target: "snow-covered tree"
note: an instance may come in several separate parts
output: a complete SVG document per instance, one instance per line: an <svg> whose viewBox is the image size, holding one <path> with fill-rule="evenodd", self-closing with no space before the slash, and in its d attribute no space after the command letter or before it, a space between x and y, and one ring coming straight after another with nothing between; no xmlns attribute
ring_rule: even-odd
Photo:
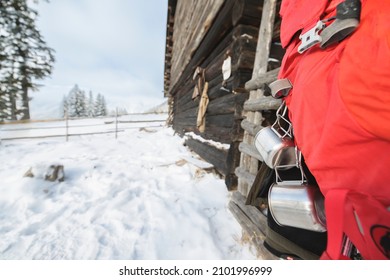
<svg viewBox="0 0 390 280"><path fill-rule="evenodd" d="M106 116L108 112L107 109L106 102L104 96L101 94L99 92L96 98L95 105L95 116Z"/></svg>
<svg viewBox="0 0 390 280"><path fill-rule="evenodd" d="M86 99L85 92L82 90L78 90L80 91L76 92L76 99L75 108L76 116L79 117L86 117L87 115L86 103Z"/></svg>
<svg viewBox="0 0 390 280"><path fill-rule="evenodd" d="M89 95L87 101L87 116L89 117L93 117L95 116L94 105L94 99L92 91L89 91Z"/></svg>
<svg viewBox="0 0 390 280"><path fill-rule="evenodd" d="M88 99L85 94L85 91L80 89L77 83L64 98L61 105L62 111L63 113L67 112L69 117L83 117L106 116L108 113L105 98L100 92L94 100L92 91L89 91Z"/></svg>
<svg viewBox="0 0 390 280"><path fill-rule="evenodd" d="M65 105L66 104L67 108L63 107L63 110L67 109L68 115L70 117L86 117L87 115L86 102L85 92L79 88L77 84L70 90L66 98L66 102L63 99L63 105Z"/></svg>
<svg viewBox="0 0 390 280"><path fill-rule="evenodd" d="M2 111L0 118L15 119L30 119L29 104L30 99L29 91L37 88L36 79L42 79L51 74L54 61L53 50L47 46L35 24L38 13L28 5L26 0L0 0L0 82L1 86L0 91L0 99ZM8 113L4 114L5 110Z"/></svg>

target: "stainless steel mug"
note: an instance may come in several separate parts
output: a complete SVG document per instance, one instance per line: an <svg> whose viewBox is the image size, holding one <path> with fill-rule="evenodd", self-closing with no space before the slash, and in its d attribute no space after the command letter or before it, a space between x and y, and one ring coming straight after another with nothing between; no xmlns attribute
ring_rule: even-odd
<svg viewBox="0 0 390 280"><path fill-rule="evenodd" d="M271 187L268 196L269 209L274 219L279 225L288 226L319 232L326 232L326 221L324 207L324 198L318 187L305 184L290 184L287 182L280 184L274 183Z"/></svg>
<svg viewBox="0 0 390 280"><path fill-rule="evenodd" d="M284 166L285 169L290 168L296 165L296 153L294 141L288 136L282 137L278 135L272 127L265 127L258 132L255 137L255 146L261 155L265 163L271 168L275 168L277 165L281 170Z"/></svg>

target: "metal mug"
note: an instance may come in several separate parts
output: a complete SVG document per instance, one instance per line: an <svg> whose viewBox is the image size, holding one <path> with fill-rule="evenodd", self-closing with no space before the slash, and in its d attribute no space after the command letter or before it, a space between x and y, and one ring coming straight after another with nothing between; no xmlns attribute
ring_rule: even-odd
<svg viewBox="0 0 390 280"><path fill-rule="evenodd" d="M297 184L285 182L281 184L274 183L271 187L268 196L269 209L274 219L279 225L288 226L319 232L326 232L326 220L324 208L324 198L318 187L305 184Z"/></svg>
<svg viewBox="0 0 390 280"><path fill-rule="evenodd" d="M255 137L255 146L258 151L262 157L264 162L271 168L275 168L277 165L280 169L284 168L286 169L291 167L296 166L296 153L294 141L288 136L282 137L276 133L272 127L265 127L258 132Z"/></svg>

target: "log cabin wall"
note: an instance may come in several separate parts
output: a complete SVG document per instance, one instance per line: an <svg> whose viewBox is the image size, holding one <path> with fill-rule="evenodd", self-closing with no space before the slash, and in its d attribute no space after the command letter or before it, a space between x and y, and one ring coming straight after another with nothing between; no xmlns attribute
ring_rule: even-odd
<svg viewBox="0 0 390 280"><path fill-rule="evenodd" d="M251 79L255 57L258 34L261 18L263 1L255 0L199 0L195 1L181 0L173 1L169 0L169 6L167 32L167 43L165 67L165 80L164 93L170 99L171 114L170 121L175 131L182 136L186 135L186 143L188 147L212 164L225 178L226 184L229 190L236 189L238 181L234 170L239 166L240 158L239 146L243 138L243 128L241 127L243 106L249 95L245 88L245 83ZM209 101L205 115L205 129L201 133L197 127L197 116L200 98L192 99L196 82L193 78L196 68L204 69L204 77L208 85L208 95ZM231 76L224 81L222 70L223 62L230 56L231 62ZM212 145L213 141L226 145ZM173 28L173 33L168 33Z"/></svg>

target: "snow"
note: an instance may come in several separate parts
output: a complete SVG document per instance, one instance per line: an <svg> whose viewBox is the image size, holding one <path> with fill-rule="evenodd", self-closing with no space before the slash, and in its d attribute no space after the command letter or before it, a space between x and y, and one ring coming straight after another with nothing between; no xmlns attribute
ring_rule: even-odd
<svg viewBox="0 0 390 280"><path fill-rule="evenodd" d="M255 252L245 243L241 242L241 228L227 208L230 196L222 179L215 174L201 169L210 165L203 163L183 145L183 139L177 136L171 128L160 126L144 130L136 128L130 129L129 123L116 140L113 134L101 134L70 137L67 143L64 137L21 140L3 140L0 145L0 194L0 259L70 259L74 260L117 259L222 259L256 259ZM26 124L0 126L0 135L3 139L21 131L9 130L23 127L31 128L23 133L31 134L43 127L53 126L53 123L30 123ZM44 180L45 169L52 164L63 164L66 180L62 182L49 182ZM105 120L77 120L78 125L101 122ZM35 173L33 178L22 176L31 168ZM51 129L41 130L48 133ZM152 115L149 120L156 119Z"/></svg>

